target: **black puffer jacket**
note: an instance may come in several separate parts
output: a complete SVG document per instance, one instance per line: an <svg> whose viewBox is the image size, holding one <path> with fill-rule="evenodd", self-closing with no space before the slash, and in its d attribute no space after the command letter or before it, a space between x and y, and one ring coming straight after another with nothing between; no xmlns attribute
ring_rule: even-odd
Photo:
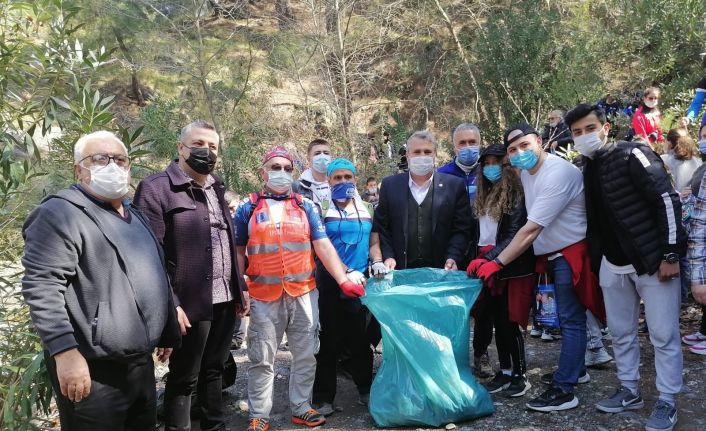
<svg viewBox="0 0 706 431"><path fill-rule="evenodd" d="M651 149L643 143L619 141L598 152L593 160L588 159L584 168L585 190L588 225L587 235L594 262L600 262L601 241L599 221L599 211L609 211L609 217L616 225L614 230L620 243L625 245L622 250L635 268L638 275L656 273L665 253L677 253L682 257L686 251L686 233L681 223L681 205L678 193L674 190L661 158Z"/></svg>
<svg viewBox="0 0 706 431"><path fill-rule="evenodd" d="M522 199L518 206L509 214L502 214L498 223L498 227L496 237L496 244L494 248L485 254L484 258L491 260L495 259L509 244L519 229L527 223L527 212L525 206L524 199ZM531 247L512 262L503 268L496 276L500 279L504 279L518 277L528 275L534 273L535 263L535 259L533 248Z"/></svg>

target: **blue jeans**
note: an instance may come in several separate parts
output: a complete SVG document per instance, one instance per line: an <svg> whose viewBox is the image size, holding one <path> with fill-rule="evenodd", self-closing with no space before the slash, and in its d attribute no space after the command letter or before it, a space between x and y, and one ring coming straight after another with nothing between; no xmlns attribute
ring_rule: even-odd
<svg viewBox="0 0 706 431"><path fill-rule="evenodd" d="M553 277L556 293L557 310L561 327L561 347L558 368L554 375L554 385L566 392L572 393L580 375L585 369L584 357L587 339L586 326L586 309L581 303L575 291L572 279L572 272L567 260L563 256L550 261L548 266L550 273Z"/></svg>

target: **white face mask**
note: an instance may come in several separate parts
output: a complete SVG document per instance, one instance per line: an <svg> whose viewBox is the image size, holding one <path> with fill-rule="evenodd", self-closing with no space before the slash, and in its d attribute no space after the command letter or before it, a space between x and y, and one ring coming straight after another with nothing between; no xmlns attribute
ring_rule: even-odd
<svg viewBox="0 0 706 431"><path fill-rule="evenodd" d="M656 100L646 100L648 101L644 101L645 106L646 106L651 109L656 107L658 103Z"/></svg>
<svg viewBox="0 0 706 431"><path fill-rule="evenodd" d="M327 167L331 160L331 156L326 154L321 153L313 156L312 161L312 168L317 172L324 175L327 171Z"/></svg>
<svg viewBox="0 0 706 431"><path fill-rule="evenodd" d="M553 128L558 126L558 124L560 123L551 121L547 124L549 124L549 126Z"/></svg>
<svg viewBox="0 0 706 431"><path fill-rule="evenodd" d="M589 133L579 136L573 138L575 149L583 155L587 157L593 157L597 150L603 145L603 141L600 137L598 131Z"/></svg>
<svg viewBox="0 0 706 431"><path fill-rule="evenodd" d="M268 176L267 187L277 194L283 194L287 192L290 188L293 182L292 174L283 170L278 171L268 171Z"/></svg>
<svg viewBox="0 0 706 431"><path fill-rule="evenodd" d="M412 174L419 176L425 176L429 174L433 171L434 167L434 158L431 156L416 156L408 159L409 169Z"/></svg>
<svg viewBox="0 0 706 431"><path fill-rule="evenodd" d="M114 162L110 162L107 166L92 166L88 168L91 173L91 179L88 188L96 194L108 199L117 199L126 195L129 189L129 171L118 166Z"/></svg>

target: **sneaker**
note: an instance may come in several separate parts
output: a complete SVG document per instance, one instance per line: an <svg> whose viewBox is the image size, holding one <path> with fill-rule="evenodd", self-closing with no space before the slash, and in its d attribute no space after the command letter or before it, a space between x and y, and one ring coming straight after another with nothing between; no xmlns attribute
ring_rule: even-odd
<svg viewBox="0 0 706 431"><path fill-rule="evenodd" d="M530 337L536 338L540 338L542 334L542 331L538 328L537 327L533 327L530 331L529 333Z"/></svg>
<svg viewBox="0 0 706 431"><path fill-rule="evenodd" d="M675 407L661 400L658 400L655 405L651 414L647 421L645 428L646 431L671 431L674 427L678 419L677 416L677 411Z"/></svg>
<svg viewBox="0 0 706 431"><path fill-rule="evenodd" d="M488 353L487 352L482 355L483 356L477 357L474 356L472 370L475 375L480 378L487 378L493 376L493 372Z"/></svg>
<svg viewBox="0 0 706 431"><path fill-rule="evenodd" d="M689 351L696 354L701 355L706 355L706 341L704 341L699 343L689 346Z"/></svg>
<svg viewBox="0 0 706 431"><path fill-rule="evenodd" d="M607 327L602 329L601 328L602 340L607 341L612 341L612 336L608 328Z"/></svg>
<svg viewBox="0 0 706 431"><path fill-rule="evenodd" d="M602 412L611 413L618 413L627 410L638 409L644 407L644 402L640 395L635 395L627 388L621 385L612 396L606 399L601 400L595 404L596 408Z"/></svg>
<svg viewBox="0 0 706 431"><path fill-rule="evenodd" d="M247 431L268 431L269 429L269 421L268 419L260 418L251 418L249 421L249 425L247 429Z"/></svg>
<svg viewBox="0 0 706 431"><path fill-rule="evenodd" d="M365 394L360 394L358 400L358 404L364 406L368 406L370 397L369 393Z"/></svg>
<svg viewBox="0 0 706 431"><path fill-rule="evenodd" d="M524 395L531 387L531 385L524 375L512 375L510 384L502 391L502 395L509 398L520 397Z"/></svg>
<svg viewBox="0 0 706 431"><path fill-rule="evenodd" d="M565 392L561 389L555 386L552 386L539 396L526 404L527 409L543 412L548 412L566 410L577 407L579 402L577 397L573 393Z"/></svg>
<svg viewBox="0 0 706 431"><path fill-rule="evenodd" d="M549 330L544 329L542 332L541 336L541 340L547 342L551 342L559 339L562 337L559 335L553 334L548 331Z"/></svg>
<svg viewBox="0 0 706 431"><path fill-rule="evenodd" d="M327 417L331 415L336 411L332 403L328 403L324 402L325 403L318 404L314 404L313 406L316 411L317 411L325 417Z"/></svg>
<svg viewBox="0 0 706 431"><path fill-rule="evenodd" d="M505 374L501 371L498 371L493 379L489 382L484 385L487 391L492 394L499 392L505 389L510 386L511 382L511 377Z"/></svg>
<svg viewBox="0 0 706 431"><path fill-rule="evenodd" d="M324 424L326 421L325 417L315 409L311 408L306 412L300 415L292 416L292 423L299 425L304 425L308 427L315 427Z"/></svg>
<svg viewBox="0 0 706 431"><path fill-rule="evenodd" d="M548 385L552 385L553 383L554 372L543 374L540 378L541 382ZM591 378L587 371L580 374L577 383L580 384L585 384L590 382Z"/></svg>
<svg viewBox="0 0 706 431"><path fill-rule="evenodd" d="M595 351L587 349L585 355L585 366L590 367L605 364L613 360L613 358L604 347L602 347Z"/></svg>
<svg viewBox="0 0 706 431"><path fill-rule="evenodd" d="M706 335L699 333L701 332L697 332L693 334L686 335L681 338L683 343L687 345L692 346L700 343L706 341Z"/></svg>

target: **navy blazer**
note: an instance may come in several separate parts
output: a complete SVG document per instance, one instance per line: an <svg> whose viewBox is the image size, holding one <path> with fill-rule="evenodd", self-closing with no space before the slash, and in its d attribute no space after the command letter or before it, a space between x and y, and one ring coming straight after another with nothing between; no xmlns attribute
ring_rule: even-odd
<svg viewBox="0 0 706 431"><path fill-rule="evenodd" d="M432 253L433 267L443 268L447 259L454 259L461 270L466 269L461 267L472 233L472 211L464 180L451 175L435 172L433 176L432 231ZM378 206L374 213L374 231L379 233L383 259L394 258L397 264L395 269L403 269L407 268L408 202L410 193L409 188L409 173L401 173L384 178L381 183Z"/></svg>

